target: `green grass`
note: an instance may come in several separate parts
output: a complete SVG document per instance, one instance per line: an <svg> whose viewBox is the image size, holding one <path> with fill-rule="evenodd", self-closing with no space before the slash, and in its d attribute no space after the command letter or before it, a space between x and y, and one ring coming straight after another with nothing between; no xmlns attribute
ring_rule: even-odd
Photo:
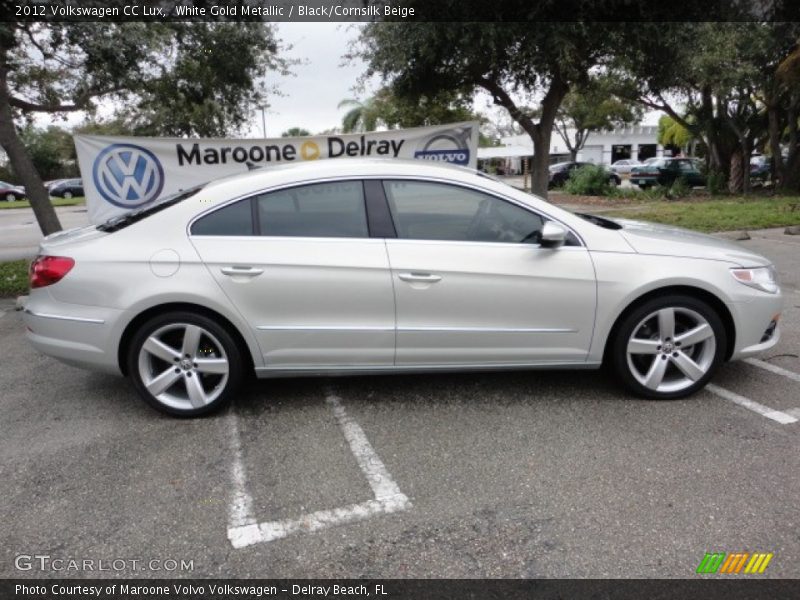
<svg viewBox="0 0 800 600"><path fill-rule="evenodd" d="M71 199L55 198L51 198L51 202L53 206L72 206L85 204L85 197L76 197ZM0 210L5 209L26 208L30 208L30 204L28 200L19 200L14 202L0 201Z"/></svg>
<svg viewBox="0 0 800 600"><path fill-rule="evenodd" d="M0 297L15 297L28 292L28 268L31 261L25 260L15 260L17 261L0 262Z"/></svg>
<svg viewBox="0 0 800 600"><path fill-rule="evenodd" d="M800 197L765 197L747 198L739 197L726 199L700 199L676 201L653 201L636 208L608 211L608 216L648 221L677 226L704 232L740 230L748 230L795 225L800 225Z"/></svg>

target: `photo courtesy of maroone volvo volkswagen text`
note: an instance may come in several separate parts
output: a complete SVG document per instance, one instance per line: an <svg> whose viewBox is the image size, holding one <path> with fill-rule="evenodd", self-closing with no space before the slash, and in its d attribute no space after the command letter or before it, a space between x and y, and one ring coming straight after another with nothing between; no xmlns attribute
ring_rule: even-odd
<svg viewBox="0 0 800 600"><path fill-rule="evenodd" d="M471 170L427 162L354 158L280 165L222 179L186 190L100 224L45 237L30 271L31 294L24 308L28 339L39 351L74 365L128 376L146 402L171 415L192 416L213 412L231 399L248 372L261 377L550 368L596 368L608 363L626 388L641 396L656 399L682 398L704 387L722 362L755 355L777 344L782 298L773 267L765 258L736 245L682 229L569 212Z"/></svg>

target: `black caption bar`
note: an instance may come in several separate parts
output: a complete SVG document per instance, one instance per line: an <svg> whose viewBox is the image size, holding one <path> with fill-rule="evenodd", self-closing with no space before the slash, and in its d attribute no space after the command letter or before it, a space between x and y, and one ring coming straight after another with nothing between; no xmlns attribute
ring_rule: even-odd
<svg viewBox="0 0 800 600"><path fill-rule="evenodd" d="M201 21L279 21L287 22L336 21L346 22L387 20L405 22L536 22L593 21L616 22L704 21L800 21L800 2L793 0L673 0L655 3L651 0L499 0L492 2L481 0L440 1L422 0L106 0L4 0L0 4L0 21L50 22Z"/></svg>
<svg viewBox="0 0 800 600"><path fill-rule="evenodd" d="M183 600L234 600L272 598L291 599L333 599L339 600L360 599L391 600L498 599L511 600L532 598L550 600L569 598L573 600L608 598L623 600L694 598L735 600L757 598L776 600L796 598L796 582L785 580L737 579L727 580L409 580L119 580L115 579L101 580L80 579L70 580L0 580L0 598L19 600L123 600L139 599L156 600L179 598Z"/></svg>

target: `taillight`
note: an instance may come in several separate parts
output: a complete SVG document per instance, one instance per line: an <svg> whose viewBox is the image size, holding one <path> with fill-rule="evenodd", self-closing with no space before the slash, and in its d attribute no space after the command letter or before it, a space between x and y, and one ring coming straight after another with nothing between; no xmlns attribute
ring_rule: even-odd
<svg viewBox="0 0 800 600"><path fill-rule="evenodd" d="M58 282L73 268L75 262L72 258L55 256L38 256L31 264L29 275L30 289L48 286Z"/></svg>

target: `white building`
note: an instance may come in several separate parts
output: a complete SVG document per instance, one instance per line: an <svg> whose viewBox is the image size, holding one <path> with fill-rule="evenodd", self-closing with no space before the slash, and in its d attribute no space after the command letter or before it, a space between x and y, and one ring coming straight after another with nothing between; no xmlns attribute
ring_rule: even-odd
<svg viewBox="0 0 800 600"><path fill-rule="evenodd" d="M664 154L664 149L657 141L657 126L634 125L601 132L590 132L582 150L578 152L577 161L608 165L620 159L633 159L641 161ZM478 153L479 160L495 158L504 159L511 170L518 173L521 169L521 158L533 156L533 145L530 136L524 134L500 139L503 146L488 148L479 148ZM553 130L550 147L550 162L553 163L570 160L570 153L563 139L557 132ZM568 131L573 140L574 131Z"/></svg>

